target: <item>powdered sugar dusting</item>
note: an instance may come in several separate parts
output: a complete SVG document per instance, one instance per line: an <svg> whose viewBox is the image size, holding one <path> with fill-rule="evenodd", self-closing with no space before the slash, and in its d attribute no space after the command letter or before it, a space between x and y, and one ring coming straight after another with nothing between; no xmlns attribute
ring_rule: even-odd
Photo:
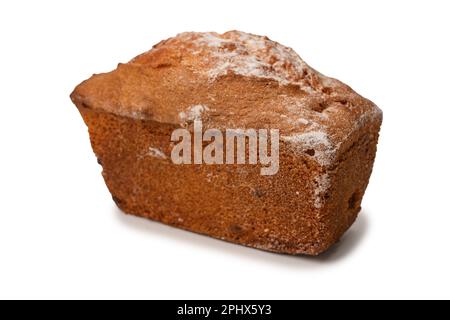
<svg viewBox="0 0 450 320"><path fill-rule="evenodd" d="M309 132L301 133L288 136L281 136L281 140L288 142L293 144L295 148L299 149L301 151L314 150L314 154L312 156L317 160L319 164L325 166L330 164L336 151L336 149L331 142L328 135L325 131L311 131Z"/></svg>
<svg viewBox="0 0 450 320"><path fill-rule="evenodd" d="M182 122L200 120L202 119L202 114L205 112L210 110L207 106L201 105L195 105L190 107L185 111L179 113L179 118Z"/></svg>
<svg viewBox="0 0 450 320"><path fill-rule="evenodd" d="M330 147L331 145L328 136L325 132L321 131L311 131L313 132L309 132L298 134L297 134L290 136L285 136L283 137L285 141L290 141L296 143L300 143L305 146L310 147L314 147L324 145L322 146Z"/></svg>
<svg viewBox="0 0 450 320"><path fill-rule="evenodd" d="M331 185L330 179L328 174L326 173L325 173L320 175L315 178L315 184L316 182L317 186L315 189L315 202L314 204L316 208L321 208L323 205L324 194L327 192Z"/></svg>
<svg viewBox="0 0 450 320"><path fill-rule="evenodd" d="M151 147L149 147L147 154L149 156L156 158L163 159L167 159L168 157L166 156L164 152L159 149Z"/></svg>
<svg viewBox="0 0 450 320"><path fill-rule="evenodd" d="M183 43L193 43L194 47L185 46L193 53L197 54L203 51L207 56L206 61L208 65L206 72L211 81L212 81L231 72L235 74L250 77L264 78L277 81L281 85L299 85L302 89L309 93L318 91L322 89L322 76L307 65L293 49L284 46L265 37L246 33L238 31L231 31L221 35L213 32L207 33L183 33L175 37Z"/></svg>

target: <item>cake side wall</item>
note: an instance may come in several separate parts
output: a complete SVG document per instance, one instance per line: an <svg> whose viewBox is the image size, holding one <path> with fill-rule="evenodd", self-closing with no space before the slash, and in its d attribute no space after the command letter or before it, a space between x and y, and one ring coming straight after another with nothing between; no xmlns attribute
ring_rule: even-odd
<svg viewBox="0 0 450 320"><path fill-rule="evenodd" d="M353 224L362 208L362 203L366 189L368 185L373 168L377 149L378 138L382 120L382 116L380 112L370 119L365 125L360 127L354 132L349 137L342 145L342 147L338 154L335 165L328 173L330 180L330 188L326 196L326 201L324 214L321 218L324 228L322 233L322 237L327 239L326 242L331 243L337 242L342 236Z"/></svg>
<svg viewBox="0 0 450 320"><path fill-rule="evenodd" d="M103 167L103 176L114 200L121 209L127 213L145 217L173 226L239 244L270 251L293 254L316 254L332 243L317 242L320 237L321 222L317 219L322 209L316 207L316 182L319 169L316 163L306 155L302 157L291 153L285 146L281 144L280 157L280 172L274 176L260 176L260 167L249 165L174 165L169 157L173 145L170 141L170 136L175 126L159 124L151 121L131 119L81 107L79 109L89 129L93 149Z"/></svg>

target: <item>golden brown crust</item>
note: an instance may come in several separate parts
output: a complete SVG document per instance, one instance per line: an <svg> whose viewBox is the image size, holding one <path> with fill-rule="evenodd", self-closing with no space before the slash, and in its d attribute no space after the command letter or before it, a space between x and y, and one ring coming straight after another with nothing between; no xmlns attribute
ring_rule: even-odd
<svg viewBox="0 0 450 320"><path fill-rule="evenodd" d="M182 228L258 248L279 252L317 254L325 250L337 240L355 219L371 172L382 114L376 106L337 80L325 77L311 68L292 50L264 37L233 31L221 35L214 33L184 33L160 43L151 50L118 67L115 71L94 76L77 87L71 96L89 128L93 147L103 166L105 180L118 205L126 212L143 216ZM170 132L179 127L191 128L192 120L201 118L205 128L279 128L281 135L280 173L273 177L260 177L257 168L249 166L174 166L170 160Z"/></svg>

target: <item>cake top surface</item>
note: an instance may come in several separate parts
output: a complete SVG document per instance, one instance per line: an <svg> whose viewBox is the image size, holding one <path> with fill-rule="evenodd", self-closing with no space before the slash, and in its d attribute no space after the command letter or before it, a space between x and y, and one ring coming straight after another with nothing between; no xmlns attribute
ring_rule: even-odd
<svg viewBox="0 0 450 320"><path fill-rule="evenodd" d="M149 51L136 57L126 64L121 64L112 72L95 75L78 86L72 94L72 99L78 107L97 109L123 116L181 126L188 126L195 120L202 120L205 127L222 129L227 128L271 128L280 130L282 140L298 148L315 148L318 162L327 164L341 143L356 129L372 119L381 116L381 111L371 102L355 93L351 88L337 80L324 76L306 64L295 51L265 37L237 31L231 31L221 34L212 32L204 33L187 32L159 43Z"/></svg>
<svg viewBox="0 0 450 320"><path fill-rule="evenodd" d="M307 74L315 72L291 49L273 41L266 37L254 35L237 31L232 31L222 35L215 33L183 33L163 45L173 45L184 48L186 51L195 56L202 55L207 58L199 61L211 81L230 72L247 77L253 77L271 79L285 85L292 84L298 84L310 92L314 90L308 82Z"/></svg>

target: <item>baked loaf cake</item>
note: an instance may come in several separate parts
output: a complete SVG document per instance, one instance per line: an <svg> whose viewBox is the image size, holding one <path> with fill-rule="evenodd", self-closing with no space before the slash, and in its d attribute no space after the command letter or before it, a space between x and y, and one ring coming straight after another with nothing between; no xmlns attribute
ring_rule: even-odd
<svg viewBox="0 0 450 320"><path fill-rule="evenodd" d="M331 247L355 221L370 177L375 157L378 135L382 120L382 112L376 105L356 93L340 81L324 76L310 67L291 49L263 37L236 31L221 33L184 33L155 45L152 49L109 73L94 75L76 87L71 97L88 127L93 149L103 169L103 176L115 202L124 212L158 221L176 227L251 247L280 253L317 255ZM174 130L183 128L192 132L197 121L202 121L203 129L279 129L279 171L274 175L261 175L261 164L175 164L171 156L175 143L171 137Z"/></svg>

